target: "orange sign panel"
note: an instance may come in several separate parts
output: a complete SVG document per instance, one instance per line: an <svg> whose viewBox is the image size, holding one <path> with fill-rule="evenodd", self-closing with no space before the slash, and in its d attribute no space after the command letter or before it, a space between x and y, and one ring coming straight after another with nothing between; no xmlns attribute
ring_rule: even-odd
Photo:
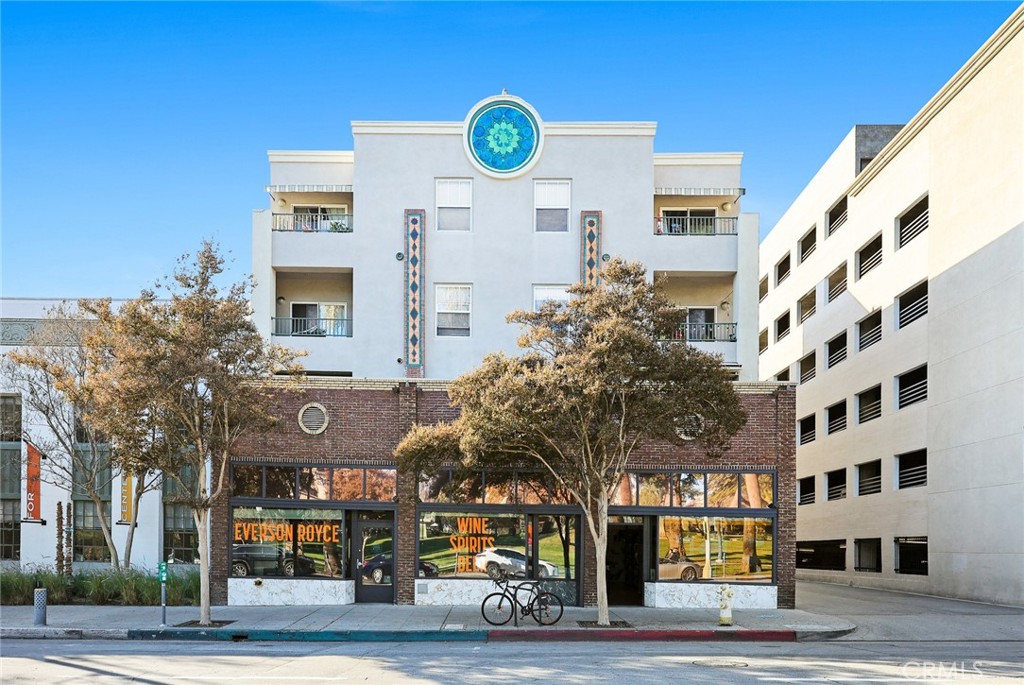
<svg viewBox="0 0 1024 685"><path fill-rule="evenodd" d="M28 442L27 447L26 486L26 510L27 518L31 520L41 520L40 473L41 452L33 445Z"/></svg>

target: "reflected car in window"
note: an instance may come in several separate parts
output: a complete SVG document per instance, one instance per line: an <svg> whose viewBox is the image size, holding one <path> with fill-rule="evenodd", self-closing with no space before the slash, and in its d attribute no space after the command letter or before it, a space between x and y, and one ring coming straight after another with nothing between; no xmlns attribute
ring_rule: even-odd
<svg viewBox="0 0 1024 685"><path fill-rule="evenodd" d="M261 544L239 544L233 546L231 567L233 576L266 575L300 576L311 575L315 572L315 565L313 560L301 554L295 558L291 550L279 545Z"/></svg>
<svg viewBox="0 0 1024 685"><path fill-rule="evenodd" d="M519 551L505 548L488 548L475 556L474 564L477 570L485 572L492 578L498 578L502 572L515 577L526 577L527 571L527 562L525 554ZM554 577L558 576L558 567L545 561L538 561L538 578Z"/></svg>
<svg viewBox="0 0 1024 685"><path fill-rule="evenodd" d="M392 560L390 555L378 554L364 561L359 566L359 573L363 578L377 584L381 584L392 576ZM439 576L439 567L431 562L419 561L418 576L422 578L433 578Z"/></svg>
<svg viewBox="0 0 1024 685"><path fill-rule="evenodd" d="M680 555L676 550L671 550L668 557L659 558L658 579L665 580L677 579L688 581L697 580L702 576L703 568L700 564L692 561L687 557Z"/></svg>

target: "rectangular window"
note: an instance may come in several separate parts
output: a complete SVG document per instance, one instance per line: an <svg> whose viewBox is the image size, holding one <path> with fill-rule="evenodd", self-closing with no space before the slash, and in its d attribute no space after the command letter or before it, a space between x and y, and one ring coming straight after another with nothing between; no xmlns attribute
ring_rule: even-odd
<svg viewBox="0 0 1024 685"><path fill-rule="evenodd" d="M0 395L0 442L22 442L22 404L20 395Z"/></svg>
<svg viewBox="0 0 1024 685"><path fill-rule="evenodd" d="M334 510L255 507L235 507L232 514L231 576L345 578L343 511ZM364 563L372 562L379 550L367 549L364 553ZM372 541L389 552L391 539Z"/></svg>
<svg viewBox="0 0 1024 685"><path fill-rule="evenodd" d="M741 489L740 508L771 508L774 502L774 494L773 473L744 473L740 475Z"/></svg>
<svg viewBox="0 0 1024 685"><path fill-rule="evenodd" d="M329 468L318 467L300 468L298 473L299 499L318 500L327 500L331 499L330 495L331 477Z"/></svg>
<svg viewBox="0 0 1024 685"><path fill-rule="evenodd" d="M566 305L569 301L568 285L533 285L533 305L534 311L538 311L545 303L552 302Z"/></svg>
<svg viewBox="0 0 1024 685"><path fill-rule="evenodd" d="M20 560L20 553L21 522L20 509L20 500L2 499L0 503L0 560Z"/></svg>
<svg viewBox="0 0 1024 685"><path fill-rule="evenodd" d="M847 290L847 266L845 262L828 276L828 302L832 302Z"/></svg>
<svg viewBox="0 0 1024 685"><path fill-rule="evenodd" d="M790 254L788 253L776 264L775 271L775 281L777 286L785 280L789 276L791 271L790 266Z"/></svg>
<svg viewBox="0 0 1024 685"><path fill-rule="evenodd" d="M882 328L881 311L877 311L863 319L857 324L858 334L858 349L861 351L880 341L882 336Z"/></svg>
<svg viewBox="0 0 1024 685"><path fill-rule="evenodd" d="M797 304L797 315L801 323L805 321L815 313L816 309L816 290L812 289L801 298Z"/></svg>
<svg viewBox="0 0 1024 685"><path fill-rule="evenodd" d="M198 536L192 512L185 498L198 495L198 484L191 466L185 465L178 480L165 473L162 485L163 507L163 560L178 563L198 563Z"/></svg>
<svg viewBox="0 0 1024 685"><path fill-rule="evenodd" d="M719 508L739 508L739 473L709 473L706 475L707 481L707 506Z"/></svg>
<svg viewBox="0 0 1024 685"><path fill-rule="evenodd" d="M658 224L659 232L670 235L714 235L716 231L716 210L712 208L681 208L669 209L662 209Z"/></svg>
<svg viewBox="0 0 1024 685"><path fill-rule="evenodd" d="M840 470L830 471L825 474L826 488L826 497L827 501L834 501L846 498L847 492L847 481L845 468Z"/></svg>
<svg viewBox="0 0 1024 685"><path fill-rule="evenodd" d="M419 564L429 563L436 576L444 578L496 578L503 571L514 577L524 578L528 575L527 552L527 530L525 517L521 514L509 513L495 513L491 514L444 512L421 512L419 516ZM556 568L552 576L560 575L561 570Z"/></svg>
<svg viewBox="0 0 1024 685"><path fill-rule="evenodd" d="M881 558L881 538L872 538L870 539L855 539L855 570L859 572L869 572L878 573L882 571Z"/></svg>
<svg viewBox="0 0 1024 685"><path fill-rule="evenodd" d="M437 230L464 231L472 230L472 179L436 179Z"/></svg>
<svg viewBox="0 0 1024 685"><path fill-rule="evenodd" d="M799 479L797 483L797 501L798 505L802 505L815 504L816 496L815 490L816 486L815 481L815 476L809 476L804 478Z"/></svg>
<svg viewBox="0 0 1024 685"><path fill-rule="evenodd" d="M266 467L265 472L265 497L271 498L294 499L296 496L296 469L293 467Z"/></svg>
<svg viewBox="0 0 1024 685"><path fill-rule="evenodd" d="M874 387L857 394L856 398L858 415L858 423L862 424L880 417L882 412L881 387L882 386L878 385Z"/></svg>
<svg viewBox="0 0 1024 685"><path fill-rule="evenodd" d="M802 264L812 255L816 248L816 226L813 226L801 239L799 244L800 262Z"/></svg>
<svg viewBox="0 0 1024 685"><path fill-rule="evenodd" d="M881 492L881 460L873 460L856 466L857 476L857 492L858 496L877 494Z"/></svg>
<svg viewBox="0 0 1024 685"><path fill-rule="evenodd" d="M768 330L767 328L760 331L759 336L759 353L764 353L768 348Z"/></svg>
<svg viewBox="0 0 1024 685"><path fill-rule="evenodd" d="M7 500L14 500L20 504L22 487L21 480L21 443L6 442L0 449L0 498Z"/></svg>
<svg viewBox="0 0 1024 685"><path fill-rule="evenodd" d="M87 561L110 562L110 551L106 544L101 526L99 513L94 502L86 500L74 500L73 505L73 561ZM104 502L104 511L109 512L109 502Z"/></svg>
<svg viewBox="0 0 1024 685"><path fill-rule="evenodd" d="M897 489L927 486L927 451L922 449L911 452L896 455L897 471Z"/></svg>
<svg viewBox="0 0 1024 685"><path fill-rule="evenodd" d="M450 285L437 285L435 289L436 297L436 335L443 336L469 337L470 333L472 294L472 286L467 284L461 285L454 284Z"/></svg>
<svg viewBox="0 0 1024 685"><path fill-rule="evenodd" d="M847 426L847 414L846 399L826 409L827 433L832 434L845 430Z"/></svg>
<svg viewBox="0 0 1024 685"><path fill-rule="evenodd" d="M535 180L534 184L535 214L535 232L565 232L569 230L569 221L571 185L569 180Z"/></svg>
<svg viewBox="0 0 1024 685"><path fill-rule="evenodd" d="M365 500L370 501L386 502L395 501L397 494L397 469L377 468L368 468L365 473Z"/></svg>
<svg viewBox="0 0 1024 685"><path fill-rule="evenodd" d="M812 352L799 361L800 368L800 383L803 384L815 378L816 374L816 352Z"/></svg>
<svg viewBox="0 0 1024 685"><path fill-rule="evenodd" d="M639 506L668 507L671 503L671 487L673 474L665 473L638 473Z"/></svg>
<svg viewBox="0 0 1024 685"><path fill-rule="evenodd" d="M904 293L897 298L898 319L896 328L901 329L927 314L928 308L928 282L924 281Z"/></svg>
<svg viewBox="0 0 1024 685"><path fill-rule="evenodd" d="M844 571L846 567L846 540L800 541L796 542L796 568Z"/></svg>
<svg viewBox="0 0 1024 685"><path fill-rule="evenodd" d="M768 277L764 275L761 279L759 283L759 301L763 301L768 294Z"/></svg>
<svg viewBox="0 0 1024 685"><path fill-rule="evenodd" d="M790 324L790 312L787 310L784 314L777 319L775 323L776 338L776 342L786 337L790 332L791 325Z"/></svg>
<svg viewBox="0 0 1024 685"><path fill-rule="evenodd" d="M846 223L848 216L848 198L845 196L840 200L829 210L827 223L828 225L827 234L830 236L844 224Z"/></svg>
<svg viewBox="0 0 1024 685"><path fill-rule="evenodd" d="M657 580L665 581L727 580L731 582L766 582L772 579L772 564L774 559L773 522L771 518L735 517L691 517L663 516L658 518L657 557Z"/></svg>
<svg viewBox="0 0 1024 685"><path fill-rule="evenodd" d="M928 229L929 217L929 198L927 195L898 219L898 248L901 248L923 232Z"/></svg>
<svg viewBox="0 0 1024 685"><path fill-rule="evenodd" d="M832 368L847 359L847 334L844 330L843 332L826 343L827 364L827 368Z"/></svg>
<svg viewBox="0 0 1024 685"><path fill-rule="evenodd" d="M705 473L682 473L673 475L673 484L672 501L674 507L703 507L705 503Z"/></svg>
<svg viewBox="0 0 1024 685"><path fill-rule="evenodd" d="M73 470L73 482L72 499L89 499L89 489L94 490L101 498L109 503L111 496L112 475L109 450L104 448L98 448L94 451L89 447L82 449L78 449L72 464Z"/></svg>
<svg viewBox="0 0 1024 685"><path fill-rule="evenodd" d="M898 537L894 538L895 548L895 572L901 574L928 575L928 539L925 535L917 537Z"/></svg>
<svg viewBox="0 0 1024 685"><path fill-rule="evenodd" d="M814 441L816 436L816 415L812 414L799 420L798 425L798 436L799 444L803 445Z"/></svg>
<svg viewBox="0 0 1024 685"><path fill-rule="evenodd" d="M896 377L897 392L899 409L927 400L928 395L927 380L927 366L923 366Z"/></svg>
<svg viewBox="0 0 1024 685"><path fill-rule="evenodd" d="M263 497L263 470L261 466L247 465L232 465L232 497Z"/></svg>
<svg viewBox="0 0 1024 685"><path fill-rule="evenodd" d="M293 205L291 214L278 214L274 216L274 223L273 230L278 231L323 232L346 233L352 232L352 216L348 211L347 205Z"/></svg>
<svg viewBox="0 0 1024 685"><path fill-rule="evenodd" d="M788 382L790 379L790 371L789 367L788 367L776 374L775 379L778 382Z"/></svg>
<svg viewBox="0 0 1024 685"><path fill-rule="evenodd" d="M882 250L882 236L878 235L872 240L857 252L856 258L857 260L858 278L862 278L869 272L881 264L883 255Z"/></svg>

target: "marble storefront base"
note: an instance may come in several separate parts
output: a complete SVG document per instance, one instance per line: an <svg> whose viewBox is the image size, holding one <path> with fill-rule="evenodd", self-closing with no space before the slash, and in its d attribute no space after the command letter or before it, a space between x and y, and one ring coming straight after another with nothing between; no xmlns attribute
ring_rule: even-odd
<svg viewBox="0 0 1024 685"><path fill-rule="evenodd" d="M228 578L228 606L279 606L302 605L346 605L355 603L355 589L353 580L264 578L258 586L254 577Z"/></svg>
<svg viewBox="0 0 1024 685"><path fill-rule="evenodd" d="M718 590L720 583L702 583L664 582L662 583L645 583L644 594L644 605L648 607L663 608L698 608L719 609ZM766 585L747 585L735 583L729 586L734 590L733 609L777 609L777 587Z"/></svg>
<svg viewBox="0 0 1024 685"><path fill-rule="evenodd" d="M479 605L489 593L499 591L492 580L456 579L417 579L416 584L416 595L415 604L420 605Z"/></svg>

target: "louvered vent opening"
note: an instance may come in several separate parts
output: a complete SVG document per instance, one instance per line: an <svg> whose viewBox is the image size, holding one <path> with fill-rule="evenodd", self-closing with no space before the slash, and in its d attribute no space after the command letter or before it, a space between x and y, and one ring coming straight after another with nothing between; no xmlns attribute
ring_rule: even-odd
<svg viewBox="0 0 1024 685"><path fill-rule="evenodd" d="M328 424L328 417L325 408L321 405L314 402L303 407L299 413L299 424L303 431L309 434L314 435L322 433L326 428Z"/></svg>

